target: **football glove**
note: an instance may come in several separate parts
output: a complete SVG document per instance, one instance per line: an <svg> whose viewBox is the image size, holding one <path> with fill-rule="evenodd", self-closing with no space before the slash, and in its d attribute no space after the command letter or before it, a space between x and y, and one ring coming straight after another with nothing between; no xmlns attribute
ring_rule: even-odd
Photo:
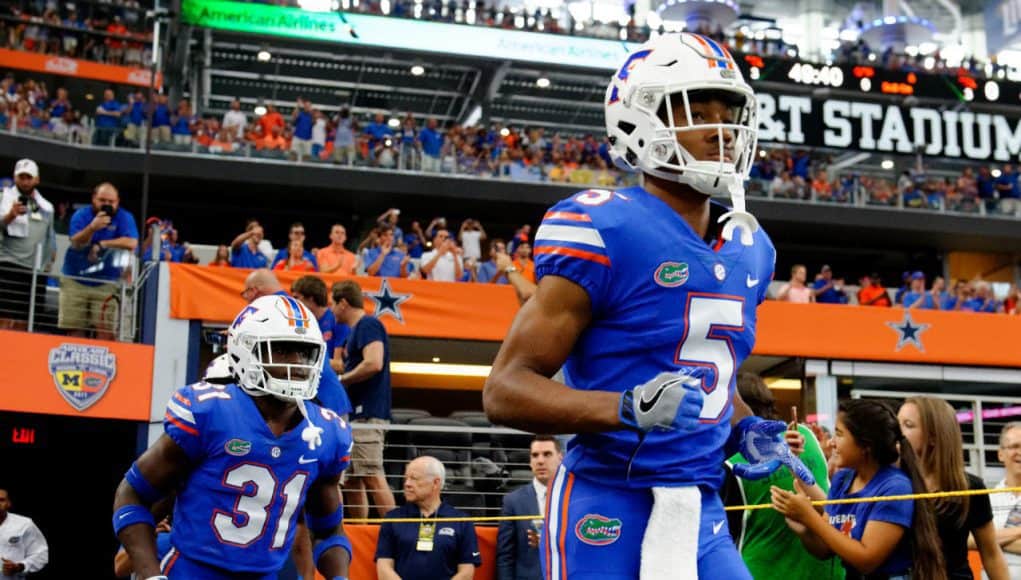
<svg viewBox="0 0 1021 580"><path fill-rule="evenodd" d="M690 374L674 373L661 373L654 378L623 393L620 399L619 414L622 423L632 428L647 432L656 427L667 430L678 429L691 431L699 425L699 418L704 402L704 398L701 388L701 379Z"/></svg>
<svg viewBox="0 0 1021 580"><path fill-rule="evenodd" d="M787 466L793 474L808 485L815 485L815 479L811 472L798 457L794 455L783 439L783 434L787 429L785 422L765 420L759 417L752 416L742 419L736 426L739 450L748 462L747 464L735 464L732 469L736 475L743 478L753 480L761 479L769 475L781 466Z"/></svg>

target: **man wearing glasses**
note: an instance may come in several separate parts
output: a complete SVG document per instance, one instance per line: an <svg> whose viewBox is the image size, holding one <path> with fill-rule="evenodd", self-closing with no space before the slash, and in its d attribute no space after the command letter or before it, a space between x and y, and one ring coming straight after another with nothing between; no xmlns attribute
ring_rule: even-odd
<svg viewBox="0 0 1021 580"><path fill-rule="evenodd" d="M297 242L301 243L303 251L303 259L309 262L315 267L315 271L319 271L319 265L314 255L305 248L305 242L306 238L305 229L301 222L294 222L289 229L289 235L288 244L285 244L277 253L270 268L275 268L277 264L288 259L290 243Z"/></svg>
<svg viewBox="0 0 1021 580"><path fill-rule="evenodd" d="M990 494L993 513L993 520L996 530L997 541L1003 549L1011 578L1021 578L1021 494L1006 492ZM999 445L998 458L1004 465L1005 477L996 485L995 489L1021 487L1021 421L1014 421L1006 424L1001 431ZM968 543L972 547L973 539Z"/></svg>

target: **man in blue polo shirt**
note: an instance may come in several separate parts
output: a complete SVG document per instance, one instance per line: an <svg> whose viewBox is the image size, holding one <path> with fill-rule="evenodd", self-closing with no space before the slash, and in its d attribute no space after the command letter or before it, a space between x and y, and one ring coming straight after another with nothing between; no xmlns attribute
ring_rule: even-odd
<svg viewBox="0 0 1021 580"><path fill-rule="evenodd" d="M471 580L476 567L482 564L473 522L423 522L419 523L398 523L384 522L380 528L375 557L378 577L382 580L398 578L402 580ZM464 513L442 502L441 493L445 480L445 468L439 460L430 456L421 456L407 464L404 482L405 505L388 513L386 519L413 518L431 519L440 518L467 517Z"/></svg>
<svg viewBox="0 0 1021 580"><path fill-rule="evenodd" d="M419 136L419 140L422 146L422 170L430 172L439 172L441 168L441 155L445 137L442 131L437 130L437 120L431 117L427 122L426 126L421 132Z"/></svg>
<svg viewBox="0 0 1021 580"><path fill-rule="evenodd" d="M265 235L262 227L257 221L252 220L248 223L244 232L236 237L231 243L231 267L255 269L269 268L270 264L268 259L259 247Z"/></svg>
<svg viewBox="0 0 1021 580"><path fill-rule="evenodd" d="M815 294L817 303L843 304L847 302L847 296L842 290L843 284L843 280L833 280L832 270L829 265L823 265L813 284L813 290Z"/></svg>
<svg viewBox="0 0 1021 580"><path fill-rule="evenodd" d="M410 258L402 251L394 247L394 233L391 225L380 225L379 245L365 251L366 273L371 276L386 277L407 277L409 272L407 266Z"/></svg>
<svg viewBox="0 0 1021 580"><path fill-rule="evenodd" d="M314 122L313 110L311 101L299 97L292 114L292 121L294 129L291 146L291 152L296 159L307 160L312 156L312 137Z"/></svg>
<svg viewBox="0 0 1021 580"><path fill-rule="evenodd" d="M118 301L113 297L118 288L116 283L130 263L138 242L137 226L131 213L119 206L119 192L111 183L103 182L94 189L90 205L77 210L71 218L69 230L70 245L65 254L62 273L75 278L62 277L59 307L58 326L74 336L84 336L91 329L95 329L97 339L113 340L116 334L119 308Z"/></svg>
<svg viewBox="0 0 1021 580"><path fill-rule="evenodd" d="M103 100L96 108L95 128L93 138L93 145L111 146L113 139L120 130L122 110L123 106L120 102L116 100L114 91L110 89L105 89Z"/></svg>

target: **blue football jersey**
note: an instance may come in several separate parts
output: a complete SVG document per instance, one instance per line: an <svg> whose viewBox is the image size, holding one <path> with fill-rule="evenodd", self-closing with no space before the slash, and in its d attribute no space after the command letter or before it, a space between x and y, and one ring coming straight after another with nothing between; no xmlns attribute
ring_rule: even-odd
<svg viewBox="0 0 1021 580"><path fill-rule="evenodd" d="M168 404L164 421L165 432L180 446L193 462L194 468L179 490L175 506L171 541L176 550L188 558L235 572L272 572L280 569L289 555L299 511L304 507L306 492L315 480L337 476L349 464L352 441L351 429L335 412L307 403L310 420L322 430L322 443L312 452L301 436L305 422L278 437L273 435L252 398L236 385L198 383L177 389Z"/></svg>
<svg viewBox="0 0 1021 580"><path fill-rule="evenodd" d="M701 373L705 398L701 424L695 431L654 430L644 434L631 430L575 436L569 444L564 466L577 475L621 487L708 485L718 489L723 479L723 446L728 437L737 369L753 349L757 309L773 276L776 249L760 228L751 247L743 245L738 238L709 245L669 205L639 187L616 191L588 190L560 202L547 211L534 239L536 279L551 275L567 278L585 289L591 299L592 321L578 339L564 366L565 382L570 388L621 392L648 381L660 373L688 369ZM713 202L712 221L726 209Z"/></svg>

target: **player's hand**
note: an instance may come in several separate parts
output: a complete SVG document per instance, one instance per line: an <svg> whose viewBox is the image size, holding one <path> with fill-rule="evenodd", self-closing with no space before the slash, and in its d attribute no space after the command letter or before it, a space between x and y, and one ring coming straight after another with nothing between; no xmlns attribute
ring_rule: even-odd
<svg viewBox="0 0 1021 580"><path fill-rule="evenodd" d="M620 400L619 415L621 421L624 425L646 431L657 427L668 430L677 429L691 431L699 425L699 418L704 402L700 378L691 374L676 372L678 373L661 373L654 378L623 393Z"/></svg>
<svg viewBox="0 0 1021 580"><path fill-rule="evenodd" d="M734 472L737 476L751 480L762 479L783 465L788 467L796 476L810 485L815 484L815 478L805 465L792 452L780 436L788 427L781 421L769 421L756 417L746 417L735 428L744 430L739 435L739 450L749 463L734 465Z"/></svg>
<svg viewBox="0 0 1021 580"><path fill-rule="evenodd" d="M528 546L531 548L538 548L540 540L539 533L533 529L527 529L526 532Z"/></svg>

